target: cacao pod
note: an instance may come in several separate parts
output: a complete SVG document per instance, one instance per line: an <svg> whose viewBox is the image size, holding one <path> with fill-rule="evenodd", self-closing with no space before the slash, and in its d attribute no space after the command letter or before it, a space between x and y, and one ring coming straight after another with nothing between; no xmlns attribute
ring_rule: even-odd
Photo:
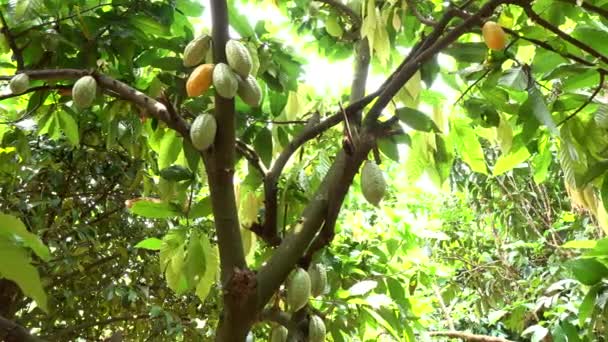
<svg viewBox="0 0 608 342"><path fill-rule="evenodd" d="M325 268L320 264L314 264L309 267L308 273L311 281L311 296L316 297L324 293L327 283L327 274Z"/></svg>
<svg viewBox="0 0 608 342"><path fill-rule="evenodd" d="M193 146L197 149L202 151L207 149L214 141L216 133L217 128L217 124L215 119L213 115L207 114L202 114L197 117L192 124L190 131L190 135Z"/></svg>
<svg viewBox="0 0 608 342"><path fill-rule="evenodd" d="M598 126L605 129L608 128L608 105L604 104L601 104L597 110L594 116L594 120Z"/></svg>
<svg viewBox="0 0 608 342"><path fill-rule="evenodd" d="M204 35L193 40L186 45L183 55L183 65L186 67L192 67L197 65L201 63L205 57L210 46L211 41L211 37L207 35Z"/></svg>
<svg viewBox="0 0 608 342"><path fill-rule="evenodd" d="M386 183L382 172L376 163L372 161L366 161L363 167L361 177L361 184L362 192L366 200L373 205L377 206L384 195L386 190Z"/></svg>
<svg viewBox="0 0 608 342"><path fill-rule="evenodd" d="M25 92L29 87L29 76L23 72L12 77L10 81L9 86L10 89L13 94L21 94Z"/></svg>
<svg viewBox="0 0 608 342"><path fill-rule="evenodd" d="M239 75L245 79L250 73L252 69L252 61L251 56L248 50L241 42L234 40L229 40L226 45L225 50L228 63L233 70Z"/></svg>
<svg viewBox="0 0 608 342"><path fill-rule="evenodd" d="M262 95L261 89L256 79L252 75L248 75L245 79L239 77L238 80L239 83L237 92L240 98L248 105L252 107L259 107Z"/></svg>
<svg viewBox="0 0 608 342"><path fill-rule="evenodd" d="M234 98L237 92L238 88L238 82L237 77L227 64L220 63L215 66L213 73L213 84L218 94L223 97L229 99Z"/></svg>
<svg viewBox="0 0 608 342"><path fill-rule="evenodd" d="M343 29L341 25L338 22L337 18L334 16L329 16L325 24L325 28L328 34L336 38L341 38L343 34Z"/></svg>
<svg viewBox="0 0 608 342"><path fill-rule="evenodd" d="M254 342L254 337L251 331L247 334L246 338L246 342Z"/></svg>
<svg viewBox="0 0 608 342"><path fill-rule="evenodd" d="M190 75L186 83L186 88L188 96L193 97L198 96L202 94L209 89L212 81L212 77L214 66L213 64L203 64L195 68Z"/></svg>
<svg viewBox="0 0 608 342"><path fill-rule="evenodd" d="M310 295L311 285L310 278L307 272L303 269L298 267L294 272L288 282L287 287L287 293L286 300L289 307L293 312L297 311L306 305L307 302Z"/></svg>
<svg viewBox="0 0 608 342"><path fill-rule="evenodd" d="M487 21L482 28L482 34L485 42L488 47L493 50L503 50L506 45L506 34L500 25L492 21Z"/></svg>
<svg viewBox="0 0 608 342"><path fill-rule="evenodd" d="M315 315L311 315L309 322L309 337L308 342L325 342L326 328L324 323L322 319Z"/></svg>
<svg viewBox="0 0 608 342"><path fill-rule="evenodd" d="M88 75L84 76L77 80L72 89L72 94L73 100L76 106L80 108L87 108L91 106L96 97L97 85L95 78Z"/></svg>
<svg viewBox="0 0 608 342"><path fill-rule="evenodd" d="M272 329L271 334L270 342L286 342L287 340L288 335L288 331L284 326L278 325L280 326L276 326Z"/></svg>

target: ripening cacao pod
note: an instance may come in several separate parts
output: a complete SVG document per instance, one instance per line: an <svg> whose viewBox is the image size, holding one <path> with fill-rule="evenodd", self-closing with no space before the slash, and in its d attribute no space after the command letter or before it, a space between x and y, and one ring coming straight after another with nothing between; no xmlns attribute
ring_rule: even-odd
<svg viewBox="0 0 608 342"><path fill-rule="evenodd" d="M258 107L260 104L262 93L261 89L256 79L251 74L245 78L238 77L238 83L239 83L237 92L240 98L248 105L252 107Z"/></svg>
<svg viewBox="0 0 608 342"><path fill-rule="evenodd" d="M601 104L597 110L594 116L594 119L597 125L602 128L608 128L608 105L604 104Z"/></svg>
<svg viewBox="0 0 608 342"><path fill-rule="evenodd" d="M193 40L186 45L183 55L183 65L186 67L192 67L197 65L201 63L205 57L210 46L211 41L211 37L207 35L204 35Z"/></svg>
<svg viewBox="0 0 608 342"><path fill-rule="evenodd" d="M216 133L217 128L217 124L215 119L213 115L207 114L202 114L197 117L192 124L190 131L190 135L193 146L197 149L202 151L207 149L214 141Z"/></svg>
<svg viewBox="0 0 608 342"><path fill-rule="evenodd" d="M76 106L80 108L87 108L91 106L96 96L97 86L96 80L92 76L86 75L77 80L72 89L72 94L73 100Z"/></svg>
<svg viewBox="0 0 608 342"><path fill-rule="evenodd" d="M288 329L281 325L277 325L279 326L276 326L272 329L271 334L270 342L285 342L287 341L288 333Z"/></svg>
<svg viewBox="0 0 608 342"><path fill-rule="evenodd" d="M308 273L311 281L311 296L316 297L324 293L327 283L327 274L325 268L320 264L314 264L309 267Z"/></svg>
<svg viewBox="0 0 608 342"><path fill-rule="evenodd" d="M287 292L286 300L289 307L293 312L297 311L306 305L307 302L310 295L311 285L310 278L307 272L303 269L298 267L294 272L291 277L288 281L286 292Z"/></svg>
<svg viewBox="0 0 608 342"><path fill-rule="evenodd" d="M325 342L326 328L324 323L322 319L315 315L311 315L309 322L309 335L308 342Z"/></svg>
<svg viewBox="0 0 608 342"><path fill-rule="evenodd" d="M229 99L234 98L237 92L238 88L238 82L236 74L232 71L228 65L223 63L220 63L215 66L213 73L213 84L218 94L223 97Z"/></svg>
<svg viewBox="0 0 608 342"><path fill-rule="evenodd" d="M29 76L23 72L12 77L10 81L9 86L10 89L13 94L21 94L25 92L29 87Z"/></svg>
<svg viewBox="0 0 608 342"><path fill-rule="evenodd" d="M492 21L487 21L482 28L482 34L485 42L488 47L493 50L503 50L506 45L506 34L500 25Z"/></svg>
<svg viewBox="0 0 608 342"><path fill-rule="evenodd" d="M233 70L239 75L245 79L250 73L252 69L252 61L251 56L248 50L241 42L234 40L229 40L226 44L225 50L228 63Z"/></svg>
<svg viewBox="0 0 608 342"><path fill-rule="evenodd" d="M212 81L212 77L214 66L213 64L203 64L195 68L190 75L186 83L186 88L188 96L193 97L198 96L202 94L209 89Z"/></svg>
<svg viewBox="0 0 608 342"><path fill-rule="evenodd" d="M373 205L377 206L384 195L386 190L386 183L382 172L376 163L372 161L366 161L363 167L361 177L361 184L362 192L366 200Z"/></svg>

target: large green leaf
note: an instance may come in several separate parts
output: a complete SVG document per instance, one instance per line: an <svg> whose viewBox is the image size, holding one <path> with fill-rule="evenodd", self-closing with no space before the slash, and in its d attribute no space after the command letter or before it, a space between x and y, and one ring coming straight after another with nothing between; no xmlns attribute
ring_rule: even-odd
<svg viewBox="0 0 608 342"><path fill-rule="evenodd" d="M157 218L155 219L170 218L179 216L182 214L174 206L168 203L160 203L153 201L145 200L141 200L134 203L129 210L131 213L148 218Z"/></svg>
<svg viewBox="0 0 608 342"><path fill-rule="evenodd" d="M570 261L568 264L574 275L577 280L582 283L586 285L594 285L600 282L604 278L608 276L608 268L602 263L594 259L580 258Z"/></svg>
<svg viewBox="0 0 608 342"><path fill-rule="evenodd" d="M59 125L63 132L68 139L69 142L73 145L79 145L79 132L78 125L74 118L69 114L62 110L58 112Z"/></svg>
<svg viewBox="0 0 608 342"><path fill-rule="evenodd" d="M469 165L473 171L484 174L488 173L483 150L478 138L473 129L468 125L467 121L461 120L454 120L452 123L452 133L449 135L453 143L457 148L458 152L462 157L465 163Z"/></svg>
<svg viewBox="0 0 608 342"><path fill-rule="evenodd" d="M201 235L199 241L202 247L205 258L205 270L199 279L199 282L196 288L195 292L199 299L204 302L208 295L211 288L217 279L219 267L219 253L216 247L211 245L208 239L205 235Z"/></svg>
<svg viewBox="0 0 608 342"><path fill-rule="evenodd" d="M169 167L177 158L182 148L182 138L177 136L176 132L172 130L166 130L161 140L158 161L158 168L162 170L163 169Z"/></svg>
<svg viewBox="0 0 608 342"><path fill-rule="evenodd" d="M398 116L399 120L406 124L410 127L416 130L427 132L441 132L437 126L429 116L422 112L418 110L413 108L404 107L396 110L396 115Z"/></svg>
<svg viewBox="0 0 608 342"><path fill-rule="evenodd" d="M517 150L505 155L501 155L494 166L493 171L493 175L497 176L511 170L525 161L530 157L530 153L524 145Z"/></svg>
<svg viewBox="0 0 608 342"><path fill-rule="evenodd" d="M11 238L29 248L40 258L45 261L50 261L50 252L46 245L42 242L38 236L28 231L27 229L20 219L14 216L0 213L0 238Z"/></svg>

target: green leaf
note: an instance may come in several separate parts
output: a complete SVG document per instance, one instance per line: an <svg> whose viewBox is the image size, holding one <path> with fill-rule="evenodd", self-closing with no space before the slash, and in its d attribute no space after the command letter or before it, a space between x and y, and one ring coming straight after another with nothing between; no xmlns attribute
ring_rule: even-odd
<svg viewBox="0 0 608 342"><path fill-rule="evenodd" d="M608 212L608 172L604 177L602 181L602 186L600 191L600 195L603 203L603 205L606 211Z"/></svg>
<svg viewBox="0 0 608 342"><path fill-rule="evenodd" d="M69 114L62 110L58 112L59 125L68 139L71 144L75 146L79 144L79 132L78 125L74 118Z"/></svg>
<svg viewBox="0 0 608 342"><path fill-rule="evenodd" d="M196 294L203 303L207 297L212 286L215 282L218 274L219 264L219 254L217 248L211 245L206 235L202 235L200 239L200 243L202 247L205 257L205 272L201 277L199 282L196 288Z"/></svg>
<svg viewBox="0 0 608 342"><path fill-rule="evenodd" d="M161 250L162 240L156 238L148 238L141 241L133 247L138 248L150 250Z"/></svg>
<svg viewBox="0 0 608 342"><path fill-rule="evenodd" d="M378 323L388 331L397 341L401 339L400 335L395 330L395 328L390 325L386 320L373 310L372 309L367 307L363 307L364 310L374 318L377 323Z"/></svg>
<svg viewBox="0 0 608 342"><path fill-rule="evenodd" d="M546 126L553 135L559 136L559 132L551 114L547 107L547 106L541 93L537 87L533 86L528 89L528 98L522 106L522 111L521 111L524 115L530 112L534 115L539 122Z"/></svg>
<svg viewBox="0 0 608 342"><path fill-rule="evenodd" d="M480 43L456 43L452 44L449 48L445 49L443 52L453 57L457 60L462 62L475 63L480 63L485 59L488 49L484 43L478 42Z"/></svg>
<svg viewBox="0 0 608 342"><path fill-rule="evenodd" d="M573 240L567 242L560 246L561 248L578 249L591 249L595 247L597 242L593 240Z"/></svg>
<svg viewBox="0 0 608 342"><path fill-rule="evenodd" d="M211 203L210 197L206 197L201 200L192 206L189 213L189 218L193 219L198 218L210 216L212 212Z"/></svg>
<svg viewBox="0 0 608 342"><path fill-rule="evenodd" d="M272 138L272 134L268 128L262 128L258 133L253 143L254 148L260 157L262 161L267 167L271 164L272 160L272 153L273 149Z"/></svg>
<svg viewBox="0 0 608 342"><path fill-rule="evenodd" d="M143 15L132 15L127 18L130 24L136 27L143 32L149 35L164 36L168 36L170 33L170 28L156 20L152 17L148 16L141 14Z"/></svg>
<svg viewBox="0 0 608 342"><path fill-rule="evenodd" d="M163 169L169 167L177 158L182 148L182 138L177 136L176 132L173 130L166 130L161 140L158 161L158 168L162 170Z"/></svg>
<svg viewBox="0 0 608 342"><path fill-rule="evenodd" d="M507 70L499 80L497 83L507 88L521 91L526 90L528 81L526 75L521 68L517 67L519 68L514 68Z"/></svg>
<svg viewBox="0 0 608 342"><path fill-rule="evenodd" d="M588 285L594 285L600 282L604 277L608 276L608 269L604 264L594 259L590 259L580 258L568 262L568 265L571 269L576 279L583 284Z"/></svg>
<svg viewBox="0 0 608 342"><path fill-rule="evenodd" d="M141 200L134 203L132 207L129 210L131 213L148 218L158 218L156 219L177 217L182 214L177 210L169 203L158 203L150 201L145 200Z"/></svg>
<svg viewBox="0 0 608 342"><path fill-rule="evenodd" d="M194 174L187 168L180 165L172 165L163 169L159 172L161 177L170 181L175 181L177 182L187 180L191 180L194 178Z"/></svg>
<svg viewBox="0 0 608 342"><path fill-rule="evenodd" d="M175 5L177 9L178 9L182 12L187 16L192 17L200 17L203 13L203 8L201 4L196 1L188 0L177 0Z"/></svg>
<svg viewBox="0 0 608 342"><path fill-rule="evenodd" d="M377 142L379 150L385 155L389 158L397 162L399 162L399 152L397 144L390 138L382 138L377 140Z"/></svg>
<svg viewBox="0 0 608 342"><path fill-rule="evenodd" d="M451 122L453 134L454 133L456 137L451 137L451 139L457 148L464 162L468 164L473 171L484 174L488 173L484 155L482 147L474 131L465 120L455 120Z"/></svg>
<svg viewBox="0 0 608 342"><path fill-rule="evenodd" d="M364 280L355 284L348 289L349 295L352 296L358 296L363 295L377 287L378 283L376 281L370 280Z"/></svg>
<svg viewBox="0 0 608 342"><path fill-rule="evenodd" d="M36 268L31 265L29 256L26 250L16 245L5 236L0 236L0 263L0 278L4 278L12 281L16 283L25 295L35 300L38 306L46 312L48 312L47 303L47 297L42 285L39 274Z"/></svg>
<svg viewBox="0 0 608 342"><path fill-rule="evenodd" d="M18 218L14 216L0 213L0 238L16 238L16 241L31 249L39 258L45 261L49 261L51 256L48 247L42 242L38 236L28 231L22 221Z"/></svg>
<svg viewBox="0 0 608 342"><path fill-rule="evenodd" d="M515 151L505 155L501 155L494 166L493 171L493 175L497 176L514 168L525 161L530 157L530 154L525 146L522 147Z"/></svg>
<svg viewBox="0 0 608 342"><path fill-rule="evenodd" d="M188 167L193 174L196 174L197 171L200 163L199 164L200 158L200 152L194 148L190 142L188 141L184 141L183 146L183 151Z"/></svg>
<svg viewBox="0 0 608 342"><path fill-rule="evenodd" d="M246 15L241 14L239 10L242 8L237 1L228 1L228 10L230 26L242 37L245 38L251 37L255 35L255 32L250 24Z"/></svg>
<svg viewBox="0 0 608 342"><path fill-rule="evenodd" d="M579 320L579 325L584 326L586 321L590 317L593 312L595 308L595 304L598 293L601 288L602 290L602 284L597 284L589 289L583 300L580 305L578 312Z"/></svg>
<svg viewBox="0 0 608 342"><path fill-rule="evenodd" d="M399 120L406 124L410 127L414 129L419 131L430 132L441 132L437 126L429 116L422 112L416 109L405 107L403 107L396 110L396 115L398 116Z"/></svg>

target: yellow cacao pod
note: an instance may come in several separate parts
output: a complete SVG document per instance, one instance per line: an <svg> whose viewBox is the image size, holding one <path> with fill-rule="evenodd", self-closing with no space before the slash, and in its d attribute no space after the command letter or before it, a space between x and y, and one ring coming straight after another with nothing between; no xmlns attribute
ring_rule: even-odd
<svg viewBox="0 0 608 342"><path fill-rule="evenodd" d="M183 55L183 63L185 67L192 67L197 65L201 63L205 57L210 46L211 41L211 37L207 35L204 35L193 40L186 45Z"/></svg>
<svg viewBox="0 0 608 342"><path fill-rule="evenodd" d="M218 94L223 97L229 99L234 98L237 92L238 86L238 82L237 77L227 64L220 63L215 66L213 73L213 84Z"/></svg>
<svg viewBox="0 0 608 342"><path fill-rule="evenodd" d="M250 75L245 78L238 78L239 83L237 92L240 98L248 105L252 107L259 107L262 95L261 89L256 79L251 75Z"/></svg>
<svg viewBox="0 0 608 342"><path fill-rule="evenodd" d="M493 50L501 50L505 48L506 44L506 34L500 25L492 21L487 21L482 28L482 34L485 42L488 47Z"/></svg>
<svg viewBox="0 0 608 342"><path fill-rule="evenodd" d="M324 293L327 283L327 274L325 268L320 264L314 264L309 267L308 273L311 281L311 296L316 297Z"/></svg>
<svg viewBox="0 0 608 342"><path fill-rule="evenodd" d="M307 272L303 269L298 267L293 273L291 277L288 282L286 292L287 292L286 299L288 305L291 310L295 312L305 306L307 302L310 295L311 285L310 278Z"/></svg>
<svg viewBox="0 0 608 342"><path fill-rule="evenodd" d="M276 326L272 329L271 334L270 342L286 342L287 340L288 335L288 331L284 326L278 325L280 326Z"/></svg>
<svg viewBox="0 0 608 342"><path fill-rule="evenodd" d="M251 56L248 50L241 42L234 40L229 40L227 43L225 48L226 56L229 66L239 75L245 79L250 73L252 69L252 61Z"/></svg>
<svg viewBox="0 0 608 342"><path fill-rule="evenodd" d="M212 81L212 77L214 66L213 64L203 64L195 68L190 75L186 83L186 88L188 96L193 97L198 96L202 94L209 89Z"/></svg>
<svg viewBox="0 0 608 342"><path fill-rule="evenodd" d="M200 114L194 121L190 129L190 136L193 146L197 149L202 151L207 149L214 141L217 129L217 124L214 116L207 114Z"/></svg>
<svg viewBox="0 0 608 342"><path fill-rule="evenodd" d="M9 86L10 89L13 94L21 94L25 92L29 87L29 76L23 72L12 77L10 81Z"/></svg>
<svg viewBox="0 0 608 342"><path fill-rule="evenodd" d="M372 161L366 161L363 167L361 177L361 184L362 192L366 200L373 205L377 206L383 197L385 193L386 189L386 183L382 172L376 163Z"/></svg>
<svg viewBox="0 0 608 342"><path fill-rule="evenodd" d="M326 328L324 323L322 319L315 315L311 315L309 322L309 335L308 342L325 342Z"/></svg>
<svg viewBox="0 0 608 342"><path fill-rule="evenodd" d="M73 100L76 106L80 108L87 108L91 106L96 97L97 85L95 78L88 75L84 76L77 80L72 89L72 94Z"/></svg>

